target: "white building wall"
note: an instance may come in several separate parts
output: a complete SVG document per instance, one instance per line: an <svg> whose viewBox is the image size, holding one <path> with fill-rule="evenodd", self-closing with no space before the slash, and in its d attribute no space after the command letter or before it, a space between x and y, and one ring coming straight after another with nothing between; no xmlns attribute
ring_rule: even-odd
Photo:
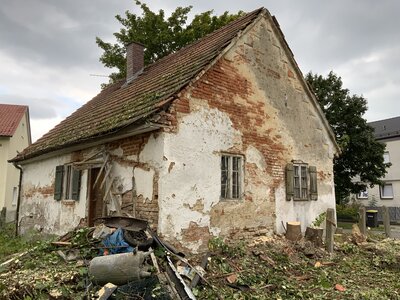
<svg viewBox="0 0 400 300"><path fill-rule="evenodd" d="M51 158L37 162L23 165L23 176L22 195L19 219L20 231L23 235L27 230L33 229L44 232L59 235L63 234L75 228L86 215L87 191L87 171L82 171L80 196L78 201L72 200L54 200L54 193L55 169L57 165L63 165L70 162L70 155L62 155L62 156Z"/></svg>

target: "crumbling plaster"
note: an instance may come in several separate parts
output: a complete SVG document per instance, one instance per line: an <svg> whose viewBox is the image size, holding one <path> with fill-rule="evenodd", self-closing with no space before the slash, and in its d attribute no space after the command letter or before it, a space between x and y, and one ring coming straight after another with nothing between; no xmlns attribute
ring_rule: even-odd
<svg viewBox="0 0 400 300"><path fill-rule="evenodd" d="M71 200L62 200L58 201L54 200L54 191L55 169L57 165L62 165L70 162L70 154L29 164L23 165L23 175L22 196L20 210L20 232L23 233L32 228L46 233L57 234L62 234L76 227L86 215L87 179L87 171L82 172L81 183L80 197L79 201Z"/></svg>
<svg viewBox="0 0 400 300"><path fill-rule="evenodd" d="M203 241L208 239L207 234L227 236L232 228L268 228L277 232L283 232L282 222L298 220L302 223L303 230L322 212L335 206L333 186L333 158L335 147L308 92L300 80L300 76L285 47L268 21L264 18L230 50L190 89L182 97L189 100L190 114L178 113L178 124L176 132L164 134L164 154L167 160L160 177L160 203L159 230L164 236L185 243L185 247L195 251L204 246ZM316 165L319 172L318 183L318 201L286 201L284 168L291 160L301 160L311 165ZM220 200L220 157L223 152L242 154L245 160L244 170L245 178L243 199L230 201ZM221 88L224 79L237 81L243 88L239 90ZM188 229L196 226L205 230L199 231L203 236L191 236L192 240L184 238ZM213 82L213 71L226 76L218 82ZM203 208L202 212L193 208L200 200ZM211 97L209 92L202 89L213 90ZM173 161L173 167L166 171Z"/></svg>

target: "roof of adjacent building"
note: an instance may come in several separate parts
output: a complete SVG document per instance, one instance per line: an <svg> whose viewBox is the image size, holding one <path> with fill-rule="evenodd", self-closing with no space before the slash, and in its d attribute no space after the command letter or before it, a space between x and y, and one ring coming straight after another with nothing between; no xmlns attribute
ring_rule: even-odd
<svg viewBox="0 0 400 300"><path fill-rule="evenodd" d="M109 86L38 140L27 148L11 161L22 161L48 153L105 137L120 131L128 126L142 124L151 116L164 110L170 102L178 97L179 92L189 84L195 81L201 73L207 69L232 42L251 24L260 16L264 15L271 16L266 8L260 8L244 15L212 33L172 54L165 57L146 67L134 80L127 82L123 80ZM334 136L318 104L314 103L322 118L334 143L337 147ZM274 16L273 21L289 51L286 41ZM297 63L293 60L297 68Z"/></svg>
<svg viewBox="0 0 400 300"><path fill-rule="evenodd" d="M396 137L400 136L400 117L395 117L387 119L372 122L368 123L370 126L374 128L374 135L376 139L383 139Z"/></svg>
<svg viewBox="0 0 400 300"><path fill-rule="evenodd" d="M17 129L19 124L25 113L28 109L28 106L22 105L0 104L0 136L8 137L12 137Z"/></svg>

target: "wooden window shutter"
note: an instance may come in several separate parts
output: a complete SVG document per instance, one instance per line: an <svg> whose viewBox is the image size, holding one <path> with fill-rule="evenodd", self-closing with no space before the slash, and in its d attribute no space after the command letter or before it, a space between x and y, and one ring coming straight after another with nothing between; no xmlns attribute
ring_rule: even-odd
<svg viewBox="0 0 400 300"><path fill-rule="evenodd" d="M310 199L312 200L316 200L318 199L317 184L317 170L315 166L309 166L310 184Z"/></svg>
<svg viewBox="0 0 400 300"><path fill-rule="evenodd" d="M79 200L80 188L81 171L76 169L73 169L72 172L72 192L71 199L75 200Z"/></svg>
<svg viewBox="0 0 400 300"><path fill-rule="evenodd" d="M292 163L288 163L286 166L286 200L290 201L291 200L293 199L294 195L294 168Z"/></svg>
<svg viewBox="0 0 400 300"><path fill-rule="evenodd" d="M62 197L63 185L64 166L60 165L61 166L56 166L55 180L54 199L57 200L61 200Z"/></svg>

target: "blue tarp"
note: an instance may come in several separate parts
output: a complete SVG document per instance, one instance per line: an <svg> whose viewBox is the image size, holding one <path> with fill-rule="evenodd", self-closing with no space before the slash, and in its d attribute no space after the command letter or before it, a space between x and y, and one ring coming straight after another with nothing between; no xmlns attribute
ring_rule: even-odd
<svg viewBox="0 0 400 300"><path fill-rule="evenodd" d="M108 254L114 254L132 252L136 250L132 247L124 240L123 235L123 230L120 228L110 235L102 241L103 246L107 248L108 248ZM106 249L102 249L101 253L103 256Z"/></svg>

